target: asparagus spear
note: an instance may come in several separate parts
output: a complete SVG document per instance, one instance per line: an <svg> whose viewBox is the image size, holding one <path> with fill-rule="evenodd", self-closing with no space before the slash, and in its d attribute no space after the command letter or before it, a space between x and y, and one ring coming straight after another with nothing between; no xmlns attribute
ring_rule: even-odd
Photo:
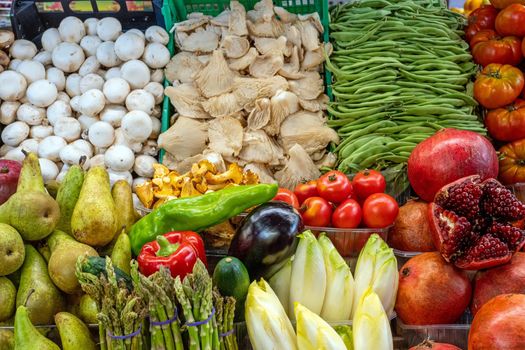
<svg viewBox="0 0 525 350"><path fill-rule="evenodd" d="M176 294L177 299L183 310L183 312L186 322L189 323L195 322L195 320L192 309L192 306L189 299L186 295L184 290L183 285L179 276L177 276L174 282L174 286ZM189 341L189 350L200 350L199 336L196 327L188 327Z"/></svg>

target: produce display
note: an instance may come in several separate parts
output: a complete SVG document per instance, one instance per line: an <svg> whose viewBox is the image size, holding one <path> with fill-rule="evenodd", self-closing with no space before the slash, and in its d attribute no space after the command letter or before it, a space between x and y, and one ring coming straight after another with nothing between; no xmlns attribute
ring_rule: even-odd
<svg viewBox="0 0 525 350"><path fill-rule="evenodd" d="M325 151L328 144L339 140L337 134L327 126L324 112L328 99L324 92L323 80L319 72L325 53L331 50L331 44L322 44L319 37L324 31L318 13L295 15L267 0L257 3L250 12L240 2L232 1L229 9L214 17L196 13L189 14L187 20L176 24L173 29L176 44L180 51L171 60L166 69L166 77L174 85L165 89L178 114L175 123L159 137L159 145L168 152L164 164L179 171L189 161L195 162L211 153L230 163L236 163L258 175L262 182L279 182L283 188L293 189L302 179L314 179L320 176L318 167L334 165L335 157Z"/></svg>
<svg viewBox="0 0 525 350"><path fill-rule="evenodd" d="M455 128L484 133L484 129L475 112L476 102L472 97L469 84L476 71L476 65L471 62L468 46L462 38L465 18L447 9L443 1L362 1L334 7L331 11L330 35L335 50L327 62L327 68L333 73L335 81L332 86L334 98L328 109L331 117L328 124L336 129L342 141L336 149L339 158L337 169L346 172L372 168L384 169L390 167L402 170L415 146L442 128Z"/></svg>
<svg viewBox="0 0 525 350"><path fill-rule="evenodd" d="M152 26L143 33L139 31L130 31L123 33L121 24L116 18L90 18L83 22L75 17L65 17L57 28L49 28L42 35L42 50L38 51L34 43L24 39L15 40L10 47L11 61L8 68L0 74L0 98L3 102L0 109L0 123L5 125L1 134L2 144L0 158L22 161L25 156L24 151L37 153L45 181L62 180L71 165L81 165L86 169L100 165L105 166L109 171L111 183L123 178L131 184L134 177L153 177L153 164L158 153L157 140L161 126L161 104L164 98L163 69L169 61L170 53L165 46L168 42L168 33L160 26Z"/></svg>
<svg viewBox="0 0 525 350"><path fill-rule="evenodd" d="M161 1L166 30L156 14L129 21L120 15L83 14L83 20L56 12L58 28L51 28L43 19L39 39L0 30L0 350L270 350L524 350L525 312L525 139L521 119L525 106L524 0L468 0L464 10L448 10L441 0L366 0L335 5L235 1L227 4Z"/></svg>

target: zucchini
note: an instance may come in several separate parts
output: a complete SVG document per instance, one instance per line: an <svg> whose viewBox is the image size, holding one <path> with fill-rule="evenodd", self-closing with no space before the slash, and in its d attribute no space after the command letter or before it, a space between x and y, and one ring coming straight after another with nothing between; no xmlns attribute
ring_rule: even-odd
<svg viewBox="0 0 525 350"><path fill-rule="evenodd" d="M103 274L107 279L106 259L101 257L95 256L88 256L84 261L81 266L81 271L85 273L89 273L99 277ZM133 285L131 277L122 270L116 266L113 265L116 277L118 283L124 282L126 286L129 291L133 290Z"/></svg>
<svg viewBox="0 0 525 350"><path fill-rule="evenodd" d="M243 263L238 259L234 257L229 256L220 260L216 266L213 275L213 282L217 287L221 295L234 297L236 300L235 314L237 318L244 315L244 304L250 283L250 278L247 270Z"/></svg>

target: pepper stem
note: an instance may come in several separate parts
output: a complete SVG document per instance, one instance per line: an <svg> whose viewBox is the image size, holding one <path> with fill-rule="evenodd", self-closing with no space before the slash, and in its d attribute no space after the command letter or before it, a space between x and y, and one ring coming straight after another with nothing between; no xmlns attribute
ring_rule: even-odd
<svg viewBox="0 0 525 350"><path fill-rule="evenodd" d="M161 235L160 235L156 237L156 241L157 241L160 247L160 249L156 252L156 256L163 257L167 257L176 252L178 249L180 245L179 243L172 243L165 237Z"/></svg>

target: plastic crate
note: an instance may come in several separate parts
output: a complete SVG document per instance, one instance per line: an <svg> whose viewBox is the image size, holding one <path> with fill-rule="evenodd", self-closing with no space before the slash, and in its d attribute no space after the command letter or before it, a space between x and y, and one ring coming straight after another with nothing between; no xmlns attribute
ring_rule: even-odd
<svg viewBox="0 0 525 350"><path fill-rule="evenodd" d="M396 334L404 338L406 348L409 348L418 344L428 339L438 342L452 344L462 349L467 349L468 345L468 336L472 319L470 312L466 311L457 323L453 324L429 325L405 325L400 318L396 318Z"/></svg>
<svg viewBox="0 0 525 350"><path fill-rule="evenodd" d="M34 1L19 0L13 2L11 10L11 21L13 30L17 38L31 40L40 47L41 34L47 29L53 27L58 27L62 19L68 16L74 16L84 20L91 17L99 18L110 17L116 17L121 23L124 30L135 28L143 30L150 26L155 24L164 27L164 18L161 11L163 0L137 1L127 1L123 0L103 1L92 0L76 1L56 0L58 1L46 1L40 0Z"/></svg>
<svg viewBox="0 0 525 350"><path fill-rule="evenodd" d="M511 185L507 186L513 193L521 202L525 203L525 183L518 183Z"/></svg>
<svg viewBox="0 0 525 350"><path fill-rule="evenodd" d="M407 261L416 256L422 254L422 252L412 252L399 250L397 249L393 249L395 255L398 262L398 268L401 269L402 267Z"/></svg>
<svg viewBox="0 0 525 350"><path fill-rule="evenodd" d="M213 1L207 0L165 0L162 7L162 13L164 17L165 28L169 33L175 23L186 20L188 15L193 12L198 12L212 16L216 16L229 7L230 1L226 0ZM329 43L329 23L328 0L274 0L274 5L282 7L293 13L304 14L318 12L324 28L323 41ZM163 107L161 132L165 131L170 127L169 123L173 109L167 97L165 97ZM326 68L324 71L325 87L327 95L332 99L331 87L332 81L332 75ZM256 0L241 0L239 1L247 10L251 10L258 1ZM173 33L170 33L170 40L168 47L173 56L175 52ZM164 154L164 150L160 149L159 158L161 164Z"/></svg>

